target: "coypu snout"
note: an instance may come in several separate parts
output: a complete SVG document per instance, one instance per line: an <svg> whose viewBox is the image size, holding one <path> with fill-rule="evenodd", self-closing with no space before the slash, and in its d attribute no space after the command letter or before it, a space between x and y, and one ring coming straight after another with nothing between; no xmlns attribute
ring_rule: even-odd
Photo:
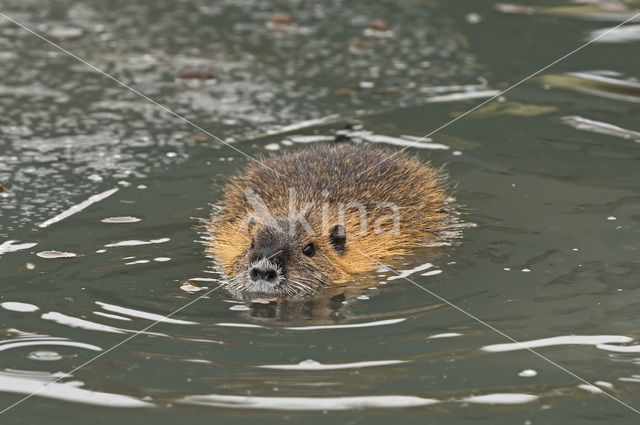
<svg viewBox="0 0 640 425"><path fill-rule="evenodd" d="M249 250L249 262L247 270L248 279L244 286L251 292L266 293L272 293L285 279L285 266L289 256L285 235L273 228L267 227L258 232L256 236L252 238Z"/></svg>
<svg viewBox="0 0 640 425"><path fill-rule="evenodd" d="M330 243L331 237L319 235L314 232L310 233L296 220L278 219L269 218L249 225L248 229L240 232L247 235L245 251L236 257L229 276L230 283L227 287L236 295L244 299L265 298L277 298L308 295L317 292L320 288L328 286L332 275L337 275L337 271L333 270L331 256L335 249ZM324 238L329 240L323 243Z"/></svg>

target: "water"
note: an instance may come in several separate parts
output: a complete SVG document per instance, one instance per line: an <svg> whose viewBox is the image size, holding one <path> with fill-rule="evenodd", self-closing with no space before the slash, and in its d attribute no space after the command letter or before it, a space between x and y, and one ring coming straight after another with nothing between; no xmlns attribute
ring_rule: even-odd
<svg viewBox="0 0 640 425"><path fill-rule="evenodd" d="M0 406L8 406L37 390L41 392L2 414L0 422L12 424L96 422L221 423L389 423L637 423L637 414L600 391L640 409L637 311L640 227L638 106L640 99L637 22L591 45L432 136L412 151L447 169L469 226L452 246L430 249L393 268L426 290L385 269L358 278L344 294L334 293L304 305L246 307L220 288L151 327L153 323L220 285L203 252L200 223L220 197L220 182L248 160L18 27L0 19L0 184L0 278L1 283ZM349 122L359 121L363 139L397 147L428 133L639 11L639 2L501 3L405 1L299 3L172 1L108 2L21 2L9 0L0 10L250 155L295 149L330 138ZM275 12L290 12L297 24L294 30L275 30L264 24ZM391 37L372 37L365 31L370 21L382 18L390 25ZM590 386L496 332L487 323L594 385ZM210 73L215 78L188 82L178 76L186 70ZM481 323L428 292L436 294L486 323Z"/></svg>

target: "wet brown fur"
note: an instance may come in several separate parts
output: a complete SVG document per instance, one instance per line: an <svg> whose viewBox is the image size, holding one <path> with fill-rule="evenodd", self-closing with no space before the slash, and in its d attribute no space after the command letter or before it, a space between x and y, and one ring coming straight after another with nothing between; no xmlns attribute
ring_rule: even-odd
<svg viewBox="0 0 640 425"><path fill-rule="evenodd" d="M297 250L312 241L316 248L316 255L311 258L300 255L294 257L289 268L292 278L305 283L316 277L323 285L340 284L354 274L375 269L390 258L404 254L433 240L444 229L448 219L443 173L415 157L402 153L392 156L394 152L365 145L342 144L338 145L324 145L269 157L262 160L264 166L254 163L230 180L225 190L222 213L206 222L210 239L206 250L218 263L227 276L239 275L248 265L248 250L258 229L268 224L268 220L262 221L258 211L257 225L242 226L248 212L256 212L246 199L245 189L249 187L262 199L273 217L285 219L289 216L290 202L289 187L296 189L295 209L302 210L308 202L313 206L305 217L316 234L311 235L298 231L294 239ZM328 237L329 228L337 222L339 203L358 202L366 207L366 232L361 232L360 212L355 209L347 210L345 217L346 247L343 253L333 249ZM379 234L372 230L377 219L383 220L380 229L390 230L394 222L381 218L392 213L389 208L375 208L381 202L394 203L400 211L399 233ZM329 213L323 223L323 204ZM376 163L380 163L362 175L357 175Z"/></svg>

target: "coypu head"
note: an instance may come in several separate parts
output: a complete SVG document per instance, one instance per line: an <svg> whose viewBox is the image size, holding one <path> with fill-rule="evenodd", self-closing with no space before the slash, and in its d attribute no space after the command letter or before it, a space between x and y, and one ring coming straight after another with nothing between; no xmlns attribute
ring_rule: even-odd
<svg viewBox="0 0 640 425"><path fill-rule="evenodd" d="M309 232L309 228L297 221L270 219L257 222L250 222L246 229L246 245L232 264L228 288L235 295L245 299L268 298L291 298L302 297L313 294L323 288L333 285L344 274L335 259L346 251L346 235L344 227L338 224L332 226L327 233Z"/></svg>
<svg viewBox="0 0 640 425"><path fill-rule="evenodd" d="M221 209L206 222L208 237L207 250L225 276L228 290L237 298L258 299L306 298L328 287L336 288L355 279L356 275L375 270L391 259L402 256L436 238L448 226L446 196L440 171L411 156L351 143L324 145L268 157L259 164L251 164L242 172L232 177L225 187ZM372 171L372 164L381 164Z"/></svg>

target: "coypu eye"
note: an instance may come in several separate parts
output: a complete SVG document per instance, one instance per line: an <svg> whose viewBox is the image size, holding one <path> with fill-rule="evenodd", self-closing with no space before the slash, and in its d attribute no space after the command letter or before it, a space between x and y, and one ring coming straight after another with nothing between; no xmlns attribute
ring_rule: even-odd
<svg viewBox="0 0 640 425"><path fill-rule="evenodd" d="M309 257L312 257L315 253L315 248L313 244L314 243L308 243L302 250L303 254Z"/></svg>

